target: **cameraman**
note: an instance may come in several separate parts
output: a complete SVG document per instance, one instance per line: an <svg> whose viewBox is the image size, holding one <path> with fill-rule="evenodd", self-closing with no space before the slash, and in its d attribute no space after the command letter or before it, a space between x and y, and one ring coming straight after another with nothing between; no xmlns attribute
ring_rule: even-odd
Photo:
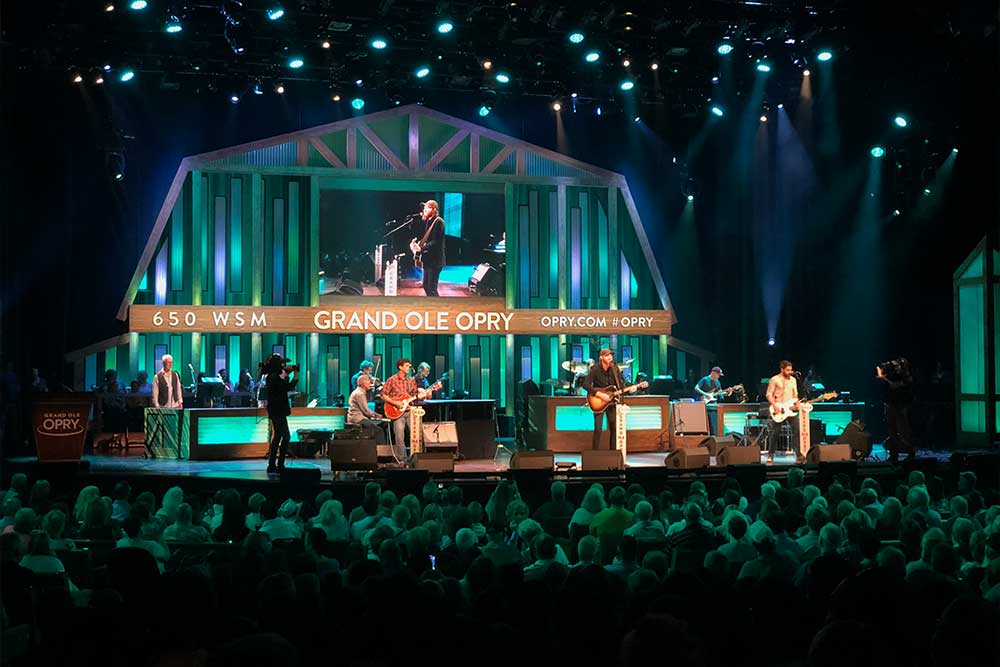
<svg viewBox="0 0 1000 667"><path fill-rule="evenodd" d="M272 475L284 469L284 463L290 439L290 435L287 418L290 413L289 391L295 387L298 377L288 378L298 370L296 366L285 366L289 360L277 354L273 354L264 362L264 371L266 375L266 384L268 392L267 409L272 428L272 437L269 448L267 474ZM278 458L276 467L275 461L276 453Z"/></svg>
<svg viewBox="0 0 1000 667"><path fill-rule="evenodd" d="M889 453L889 461L897 464L900 451L906 451L911 457L914 453L909 413L913 400L913 382L911 368L907 359L901 358L881 364L876 367L877 378L886 384L885 412L888 431L885 446Z"/></svg>

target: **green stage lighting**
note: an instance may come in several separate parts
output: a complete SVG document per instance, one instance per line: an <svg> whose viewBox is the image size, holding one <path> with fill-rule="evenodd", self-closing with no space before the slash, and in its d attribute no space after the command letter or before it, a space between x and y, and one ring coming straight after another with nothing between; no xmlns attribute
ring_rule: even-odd
<svg viewBox="0 0 1000 667"><path fill-rule="evenodd" d="M289 58L288 63L288 67L292 69L298 69L304 67L304 60L300 57L295 57Z"/></svg>
<svg viewBox="0 0 1000 667"><path fill-rule="evenodd" d="M717 46L717 53L720 55L727 55L731 53L734 49L733 45L727 42L723 42Z"/></svg>
<svg viewBox="0 0 1000 667"><path fill-rule="evenodd" d="M450 33L454 29L454 25L452 21L448 20L442 20L437 24L436 29L439 34L446 34Z"/></svg>
<svg viewBox="0 0 1000 667"><path fill-rule="evenodd" d="M904 128L908 127L909 123L907 118L901 115L896 115L893 120L895 125L900 128Z"/></svg>
<svg viewBox="0 0 1000 667"><path fill-rule="evenodd" d="M885 153L884 147L880 146L874 146L870 151L871 156L874 158L880 158L884 157Z"/></svg>
<svg viewBox="0 0 1000 667"><path fill-rule="evenodd" d="M760 61L756 66L756 70L763 73L767 73L771 71L771 67L766 61Z"/></svg>
<svg viewBox="0 0 1000 667"><path fill-rule="evenodd" d="M498 82L502 84L506 84L510 82L510 75L504 72L500 72L496 74L495 79Z"/></svg>
<svg viewBox="0 0 1000 667"><path fill-rule="evenodd" d="M832 52L828 50L823 50L818 52L816 57L818 61L823 62L827 62L832 60L833 56Z"/></svg>
<svg viewBox="0 0 1000 667"><path fill-rule="evenodd" d="M135 74L133 70L129 69L124 69L119 76L119 80L122 82L128 82L135 78Z"/></svg>
<svg viewBox="0 0 1000 667"><path fill-rule="evenodd" d="M620 90L625 91L631 91L635 86L635 82L630 79L626 79L621 81L619 85Z"/></svg>
<svg viewBox="0 0 1000 667"><path fill-rule="evenodd" d="M488 116L491 112L491 106L487 105L481 105L478 110L478 114L480 117L484 117Z"/></svg>
<svg viewBox="0 0 1000 667"><path fill-rule="evenodd" d="M587 63L597 63L600 59L600 53L596 51L591 51L585 54L584 58Z"/></svg>
<svg viewBox="0 0 1000 667"><path fill-rule="evenodd" d="M415 77L421 79L427 77L430 73L430 68L426 66L423 66L415 70Z"/></svg>
<svg viewBox="0 0 1000 667"><path fill-rule="evenodd" d="M371 47L376 50L383 50L389 46L385 38L377 37L372 39L370 43Z"/></svg>
<svg viewBox="0 0 1000 667"><path fill-rule="evenodd" d="M584 34L578 31L575 31L570 34L568 38L570 42L574 44L578 44L584 41Z"/></svg>
<svg viewBox="0 0 1000 667"><path fill-rule="evenodd" d="M722 107L718 105L713 105L710 109L712 114L718 117L724 117L724 111Z"/></svg>
<svg viewBox="0 0 1000 667"><path fill-rule="evenodd" d="M355 98L351 100L351 105L355 110L359 110L363 109L365 105L365 101L361 98Z"/></svg>

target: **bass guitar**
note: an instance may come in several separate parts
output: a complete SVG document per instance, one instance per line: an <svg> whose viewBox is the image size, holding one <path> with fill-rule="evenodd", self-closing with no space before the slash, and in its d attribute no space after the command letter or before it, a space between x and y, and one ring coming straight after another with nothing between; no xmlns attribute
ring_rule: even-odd
<svg viewBox="0 0 1000 667"><path fill-rule="evenodd" d="M826 392L812 399L801 401L794 399L773 405L769 406L769 412L772 420L776 423L781 423L790 417L795 415L800 411L808 413L812 410L812 404L832 399L839 395L835 392ZM800 403L798 409L793 408L796 402Z"/></svg>
<svg viewBox="0 0 1000 667"><path fill-rule="evenodd" d="M408 397L402 400L402 406L397 406L386 402L384 405L384 411L387 418L394 420L404 415L412 402L418 400L422 400L436 390L442 388L443 382L439 380L425 389L421 388L417 390L417 395Z"/></svg>
<svg viewBox="0 0 1000 667"><path fill-rule="evenodd" d="M609 396L609 400L604 400L595 395L587 395L587 403L589 407L594 414L599 414L604 412L613 401L618 397L625 394L631 393L649 386L648 381L643 381L620 389L610 386L597 390Z"/></svg>
<svg viewBox="0 0 1000 667"><path fill-rule="evenodd" d="M742 384L738 384L728 388L710 392L709 391L707 396L703 395L699 395L701 400L706 403L714 402L724 396L728 396L735 392L743 390L744 388Z"/></svg>

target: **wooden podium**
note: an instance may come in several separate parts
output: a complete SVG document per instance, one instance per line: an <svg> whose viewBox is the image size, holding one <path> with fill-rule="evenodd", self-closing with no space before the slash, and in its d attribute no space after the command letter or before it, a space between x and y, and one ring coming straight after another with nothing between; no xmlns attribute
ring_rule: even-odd
<svg viewBox="0 0 1000 667"><path fill-rule="evenodd" d="M81 461L94 404L93 393L80 393L55 393L38 395L33 399L32 416L32 427L39 461Z"/></svg>

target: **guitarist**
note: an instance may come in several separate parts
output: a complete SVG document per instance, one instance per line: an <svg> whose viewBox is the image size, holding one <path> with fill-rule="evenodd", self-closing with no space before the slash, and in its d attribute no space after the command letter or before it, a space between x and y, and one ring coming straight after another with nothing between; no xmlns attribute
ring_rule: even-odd
<svg viewBox="0 0 1000 667"><path fill-rule="evenodd" d="M421 391L418 387L414 378L409 375L412 365L410 359L402 358L396 361L397 373L393 375L384 381L381 395L384 402L400 408L406 407L405 399L419 395ZM393 447L397 459L406 460L406 441L405 434L409 419L409 415L405 412L401 416L391 421L393 437Z"/></svg>
<svg viewBox="0 0 1000 667"><path fill-rule="evenodd" d="M602 390L608 387L622 389L625 384L614 358L614 352L610 349L605 348L600 351L599 362L591 367L581 384L587 393L605 401L610 401L612 397ZM610 450L615 450L616 432L616 405L612 402L603 413L594 414L594 429L592 447L595 451L600 449L603 419L607 415L610 438Z"/></svg>
<svg viewBox="0 0 1000 667"><path fill-rule="evenodd" d="M420 259L422 264L423 280L422 286L426 296L438 296L438 283L440 274L445 262L445 242L444 221L439 215L438 203L433 199L422 203L421 219L425 224L423 236L419 244L421 248Z"/></svg>
<svg viewBox="0 0 1000 667"><path fill-rule="evenodd" d="M787 360L780 360L779 365L779 373L770 378L766 393L768 403L777 410L780 410L779 405L788 401L793 400L792 410L798 412L798 394L797 381L794 375L793 364ZM798 450L799 440L798 436L799 428L798 421L800 417L796 414L787 418L792 430L793 446ZM768 462L773 461L774 447L774 440L772 442L768 456ZM805 459L804 453L800 451L797 457L797 463L803 463Z"/></svg>
<svg viewBox="0 0 1000 667"><path fill-rule="evenodd" d="M695 386L695 398L705 401L709 401L722 391L722 387L720 379L724 374L720 366L716 366L711 369L709 374L700 379Z"/></svg>

